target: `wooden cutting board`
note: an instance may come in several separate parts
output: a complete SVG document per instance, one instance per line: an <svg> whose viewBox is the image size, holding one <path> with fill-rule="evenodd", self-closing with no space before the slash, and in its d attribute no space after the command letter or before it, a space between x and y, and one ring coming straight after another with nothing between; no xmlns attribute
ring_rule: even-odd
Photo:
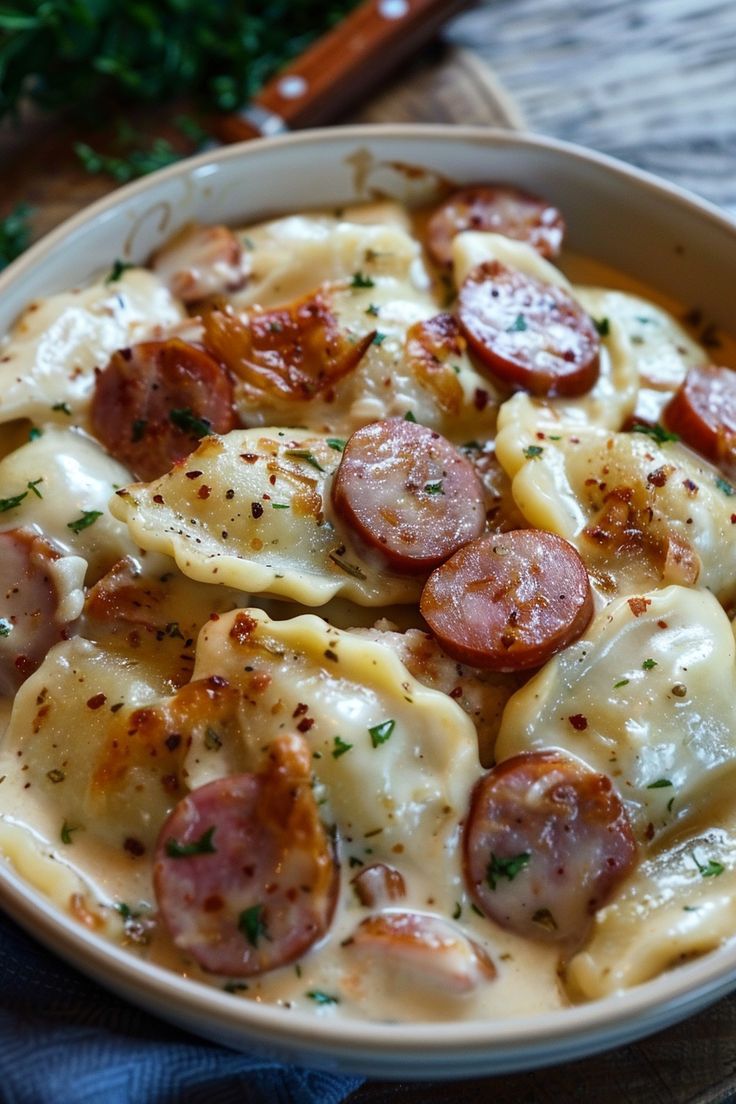
<svg viewBox="0 0 736 1104"><path fill-rule="evenodd" d="M726 999L683 1024L631 1045L594 1058L532 1073L449 1083L368 1082L349 1097L349 1104L567 1104L719 1104L736 1099L736 996ZM95 144L95 135L58 121L31 116L20 130L0 129L0 217L22 199L35 209L34 230L36 238L117 185L107 177L87 175L72 151L72 143L81 139ZM404 75L347 122L451 122L521 128L525 124L519 110L490 71L473 55L465 51L436 48L425 53ZM132 125L145 134L165 134L175 140L163 117L158 119L148 109L131 118Z"/></svg>

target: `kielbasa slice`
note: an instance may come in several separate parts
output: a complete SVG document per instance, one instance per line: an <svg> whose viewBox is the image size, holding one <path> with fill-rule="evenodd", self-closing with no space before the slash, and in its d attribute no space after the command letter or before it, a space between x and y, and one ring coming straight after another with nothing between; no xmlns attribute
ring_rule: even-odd
<svg viewBox="0 0 736 1104"><path fill-rule="evenodd" d="M590 390L598 380L600 342L594 323L579 304L563 289L506 267L496 260L477 265L467 276L459 292L458 315L463 332L481 364L494 378L510 386L540 396L578 396Z"/></svg>
<svg viewBox="0 0 736 1104"><path fill-rule="evenodd" d="M138 479L151 480L167 472L175 462L193 451L201 437L210 433L227 433L236 425L232 383L225 369L201 348L174 337L170 340L146 342L115 352L106 368L97 375L91 411L93 433L113 456L129 468Z"/></svg>
<svg viewBox="0 0 736 1104"><path fill-rule="evenodd" d="M636 858L636 844L624 808L607 776L592 770L579 761L556 750L523 753L497 765L479 780L473 792L462 841L467 889L480 910L503 927L525 937L549 941L579 940L583 937L594 913L609 899L616 886L633 868Z"/></svg>
<svg viewBox="0 0 736 1104"><path fill-rule="evenodd" d="M408 574L422 573L433 568L482 531L485 518L483 489L469 461L444 437L427 427L397 417L371 424L356 431L347 442L332 487L332 500L335 510L365 545L379 552L393 570Z"/></svg>
<svg viewBox="0 0 736 1104"><path fill-rule="evenodd" d="M205 298L237 289L245 282L247 271L242 246L233 231L223 225L207 225L189 224L152 256L150 264L153 270L177 297L188 304Z"/></svg>
<svg viewBox="0 0 736 1104"><path fill-rule="evenodd" d="M662 413L663 422L697 452L724 468L732 477L736 472L736 371L722 366L706 365L689 369L685 379Z"/></svg>
<svg viewBox="0 0 736 1104"><path fill-rule="evenodd" d="M60 616L60 596L52 565L61 558L59 552L31 529L19 528L0 533L0 695L13 695L24 680L37 669L52 646L69 635L69 623Z"/></svg>
<svg viewBox="0 0 736 1104"><path fill-rule="evenodd" d="M460 995L475 990L479 985L494 980L496 969L491 959L480 945L466 936L453 925L439 917L420 913L397 911L386 911L369 916L361 922L343 945L351 952L393 969L397 968L410 974L415 982L439 988L450 994Z"/></svg>
<svg viewBox="0 0 736 1104"><path fill-rule="evenodd" d="M296 960L326 933L331 921L338 893L338 871L330 841L320 819L310 784L310 754L302 737L281 737L270 747L268 768L262 773L245 773L219 779L192 792L177 805L159 833L154 868L154 886L161 915L177 947L191 955L204 969L215 974L242 977L260 974Z"/></svg>
<svg viewBox="0 0 736 1104"><path fill-rule="evenodd" d="M559 210L539 197L511 186L498 184L469 186L453 193L433 214L428 224L427 245L429 252L438 265L449 267L452 263L452 241L456 234L468 230L492 232L529 243L544 257L555 257L559 253L565 230L565 223Z"/></svg>
<svg viewBox="0 0 736 1104"><path fill-rule="evenodd" d="M538 667L584 633L593 613L592 593L586 567L575 548L559 536L536 529L520 529L481 537L464 547L430 575L421 596L420 611L443 649L454 658L475 667L511 672Z"/></svg>

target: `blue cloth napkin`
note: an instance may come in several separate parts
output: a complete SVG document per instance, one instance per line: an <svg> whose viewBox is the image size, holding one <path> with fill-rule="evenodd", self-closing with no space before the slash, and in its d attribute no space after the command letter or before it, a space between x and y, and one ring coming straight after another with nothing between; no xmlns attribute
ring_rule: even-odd
<svg viewBox="0 0 736 1104"><path fill-rule="evenodd" d="M362 1083L357 1079L282 1065L255 1055L237 1053L197 1038L144 1013L91 982L43 949L0 913L0 1102L7 1104L262 1104L337 1104Z"/></svg>

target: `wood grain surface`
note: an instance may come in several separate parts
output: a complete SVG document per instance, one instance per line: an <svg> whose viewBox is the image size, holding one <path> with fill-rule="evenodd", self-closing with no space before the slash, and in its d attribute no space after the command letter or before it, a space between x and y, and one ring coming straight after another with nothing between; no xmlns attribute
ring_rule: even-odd
<svg viewBox="0 0 736 1104"><path fill-rule="evenodd" d="M736 0L489 0L456 20L445 36L452 43L475 52L430 50L353 118L365 121L447 121L528 127L615 154L687 186L736 213ZM368 1082L349 1098L350 1104L634 1104L723 1104L736 1099L736 997L724 1000L685 1023L627 1047L578 1062L531 1073L447 1083ZM31 118L19 132L0 131L0 215L21 198L34 205L36 237L116 185L107 178L87 175L70 150L74 138L95 139L63 123ZM131 121L150 133L161 133L161 119L142 116Z"/></svg>

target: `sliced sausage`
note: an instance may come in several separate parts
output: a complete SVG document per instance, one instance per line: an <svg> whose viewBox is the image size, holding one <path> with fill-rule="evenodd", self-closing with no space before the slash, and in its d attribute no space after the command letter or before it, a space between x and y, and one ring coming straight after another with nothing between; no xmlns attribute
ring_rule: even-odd
<svg viewBox="0 0 736 1104"><path fill-rule="evenodd" d="M36 670L53 644L68 636L70 623L60 612L61 599L54 567L61 559L59 552L30 529L15 529L0 533L0 695L13 695L26 678Z"/></svg>
<svg viewBox="0 0 736 1104"><path fill-rule="evenodd" d="M266 310L254 308L245 320L230 311L208 311L203 316L205 344L238 380L245 395L253 401L274 400L307 401L318 395L330 396L330 388L355 369L373 342L375 330L352 342L347 334L340 329L337 318L325 293L317 292L282 307Z"/></svg>
<svg viewBox="0 0 736 1104"><path fill-rule="evenodd" d="M485 517L483 489L471 465L446 438L424 426L397 417L366 426L355 432L346 444L332 487L332 500L335 510L365 545L377 551L393 570L410 574L429 571L482 531Z"/></svg>
<svg viewBox="0 0 736 1104"><path fill-rule="evenodd" d="M548 941L578 940L584 936L592 915L609 899L615 888L634 866L637 849L624 807L612 788L610 779L557 750L524 753L500 763L479 780L473 792L462 845L468 891L482 912L503 927L523 936Z"/></svg>
<svg viewBox="0 0 736 1104"><path fill-rule="evenodd" d="M362 905L373 908L384 906L405 896L405 883L401 873L394 868L381 863L374 863L361 870L351 881L357 896Z"/></svg>
<svg viewBox="0 0 736 1104"><path fill-rule="evenodd" d="M422 386L431 391L441 412L452 415L459 414L463 403L464 393L455 366L458 358L464 355L467 343L454 316L450 314L443 313L426 320L417 322L408 329L406 334L405 357L408 366Z"/></svg>
<svg viewBox="0 0 736 1104"><path fill-rule="evenodd" d="M388 911L369 916L362 921L343 945L352 953L371 959L392 969L399 968L410 973L414 981L441 989L446 992L459 995L470 992L495 978L496 972L495 966L483 948L448 922L436 916L411 912Z"/></svg>
<svg viewBox="0 0 736 1104"><path fill-rule="evenodd" d="M266 771L223 777L194 791L178 804L159 834L154 869L154 886L161 915L177 947L191 955L208 972L236 977L254 976L296 960L326 933L331 921L338 893L338 872L330 840L320 820L310 784L310 753L301 737L281 737L272 744Z"/></svg>
<svg viewBox="0 0 736 1104"><path fill-rule="evenodd" d="M237 289L245 282L246 270L242 246L233 231L223 225L205 225L189 224L152 256L150 264L153 270L169 288L173 294L186 303L196 302L206 297Z"/></svg>
<svg viewBox="0 0 736 1104"><path fill-rule="evenodd" d="M726 469L730 475L736 474L736 372L730 368L705 365L689 369L684 381L663 411L662 419L667 427L679 435L685 442L702 455Z"/></svg>
<svg viewBox="0 0 736 1104"><path fill-rule="evenodd" d="M232 382L223 367L201 348L174 338L167 341L148 342L115 352L106 368L97 375L91 411L93 433L113 456L127 466L138 479L151 480L167 472L175 462L193 451L201 437L211 432L228 433L235 425Z"/></svg>
<svg viewBox="0 0 736 1104"><path fill-rule="evenodd" d="M524 529L483 536L464 547L430 576L421 595L420 611L444 650L452 657L470 665L498 671L519 671L539 666L582 634L593 615L593 602L588 573L576 549L561 537L540 530Z"/></svg>
<svg viewBox="0 0 736 1104"><path fill-rule="evenodd" d="M492 232L529 243L544 257L555 257L559 253L565 230L565 223L559 210L539 197L507 185L478 185L464 188L452 194L433 214L428 224L427 247L433 259L441 266L448 267L452 264L452 241L456 234L468 230Z"/></svg>
<svg viewBox="0 0 736 1104"><path fill-rule="evenodd" d="M594 323L577 302L563 289L540 281L517 270L510 269L495 260L477 266L468 274L459 292L458 317L468 342L485 369L495 378L512 387L525 390L535 395L558 396L577 396L589 391L598 380L600 342Z"/></svg>

